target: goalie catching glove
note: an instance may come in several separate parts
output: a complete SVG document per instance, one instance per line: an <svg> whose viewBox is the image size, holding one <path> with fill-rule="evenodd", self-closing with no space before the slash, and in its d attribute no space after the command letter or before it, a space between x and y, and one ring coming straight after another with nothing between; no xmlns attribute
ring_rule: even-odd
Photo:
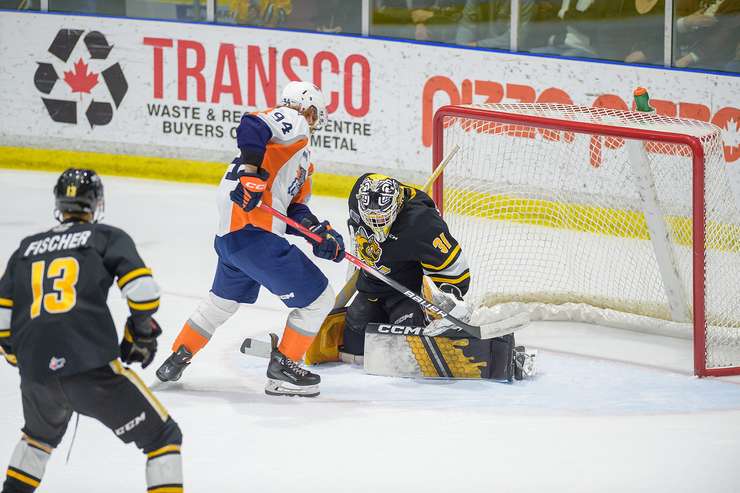
<svg viewBox="0 0 740 493"><path fill-rule="evenodd" d="M136 321L134 317L130 316L127 320L125 326L123 339L120 346L122 361L128 364L140 361L142 368L146 368L153 360L156 354L157 348L157 339L162 333L162 329L155 319L148 317L142 321Z"/></svg>

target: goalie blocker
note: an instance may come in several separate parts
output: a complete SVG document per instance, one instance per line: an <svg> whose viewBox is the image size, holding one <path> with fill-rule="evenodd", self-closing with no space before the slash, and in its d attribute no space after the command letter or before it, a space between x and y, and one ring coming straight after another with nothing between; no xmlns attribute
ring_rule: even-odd
<svg viewBox="0 0 740 493"><path fill-rule="evenodd" d="M460 379L486 379L510 382L515 378L522 379L521 371L516 371L514 334L491 339L479 339L459 337L422 336L424 327L372 323L367 325L365 336L364 369L371 374L389 376Z"/></svg>

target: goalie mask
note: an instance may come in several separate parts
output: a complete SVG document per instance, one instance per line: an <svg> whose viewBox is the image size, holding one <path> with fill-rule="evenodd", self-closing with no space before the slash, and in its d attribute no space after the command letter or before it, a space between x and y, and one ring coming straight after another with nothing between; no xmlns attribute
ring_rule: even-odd
<svg viewBox="0 0 740 493"><path fill-rule="evenodd" d="M372 230L376 240L382 243L388 237L391 227L397 216L403 204L403 193L400 182L390 177L378 174L371 174L364 179L359 188L357 195L359 213L362 220Z"/></svg>

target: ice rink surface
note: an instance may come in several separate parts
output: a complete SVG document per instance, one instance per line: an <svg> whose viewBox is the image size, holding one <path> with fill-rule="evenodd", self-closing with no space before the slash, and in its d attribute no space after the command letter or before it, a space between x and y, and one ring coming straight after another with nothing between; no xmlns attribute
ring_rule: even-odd
<svg viewBox="0 0 740 493"><path fill-rule="evenodd" d="M423 381L366 375L360 367L338 365L317 367L322 377L321 396L315 399L269 397L264 394L266 360L241 355L237 349L245 336L265 338L268 332L281 330L288 311L277 298L263 291L256 305L243 307L218 332L176 385L152 387L182 428L186 491L193 492L485 492L740 492L740 386L737 379L698 379L691 377L689 342L574 324L569 326L537 324L520 332L519 340L540 347L538 377L510 385L481 381ZM216 259L211 244L216 225L214 187L105 177L106 221L129 232L163 289L162 307L156 317L165 330L155 364L139 373L149 384L184 321L210 286ZM50 461L40 492L115 493L145 491L144 457L133 445L125 446L100 424L83 416L69 462L65 464L73 426ZM22 237L53 226L51 191L57 174L0 171L0 260L3 265ZM23 424L17 373L3 362L0 368L0 468L6 465ZM312 203L314 212L345 233L346 201L315 196ZM336 289L343 284L346 266L317 259ZM109 300L116 321L122 326L127 310L115 286ZM672 372L652 366L676 367Z"/></svg>

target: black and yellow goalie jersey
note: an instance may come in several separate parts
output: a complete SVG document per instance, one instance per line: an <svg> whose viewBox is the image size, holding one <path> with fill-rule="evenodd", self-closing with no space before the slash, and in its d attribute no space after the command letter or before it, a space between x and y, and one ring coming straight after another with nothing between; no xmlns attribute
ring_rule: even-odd
<svg viewBox="0 0 740 493"><path fill-rule="evenodd" d="M417 293L421 292L422 276L426 275L444 291L461 298L467 292L470 281L470 271L460 246L449 230L431 198L422 191L406 185L400 186L404 195L403 206L392 225L388 238L382 244L376 240L370 227L363 222L359 213L357 195L361 182L370 174L365 174L357 180L349 197L349 228L355 243L355 255L364 262ZM397 293L394 289L361 270L357 285L358 292L372 295L383 296Z"/></svg>
<svg viewBox="0 0 740 493"><path fill-rule="evenodd" d="M119 342L115 326L107 304L108 290L116 278L133 316L148 317L159 307L159 290L139 255L131 238L123 231L108 225L82 222L65 222L48 231L25 238L11 257L0 283L0 345L14 353L22 376L34 380L42 380L53 375L70 375L107 365L120 356Z"/></svg>

